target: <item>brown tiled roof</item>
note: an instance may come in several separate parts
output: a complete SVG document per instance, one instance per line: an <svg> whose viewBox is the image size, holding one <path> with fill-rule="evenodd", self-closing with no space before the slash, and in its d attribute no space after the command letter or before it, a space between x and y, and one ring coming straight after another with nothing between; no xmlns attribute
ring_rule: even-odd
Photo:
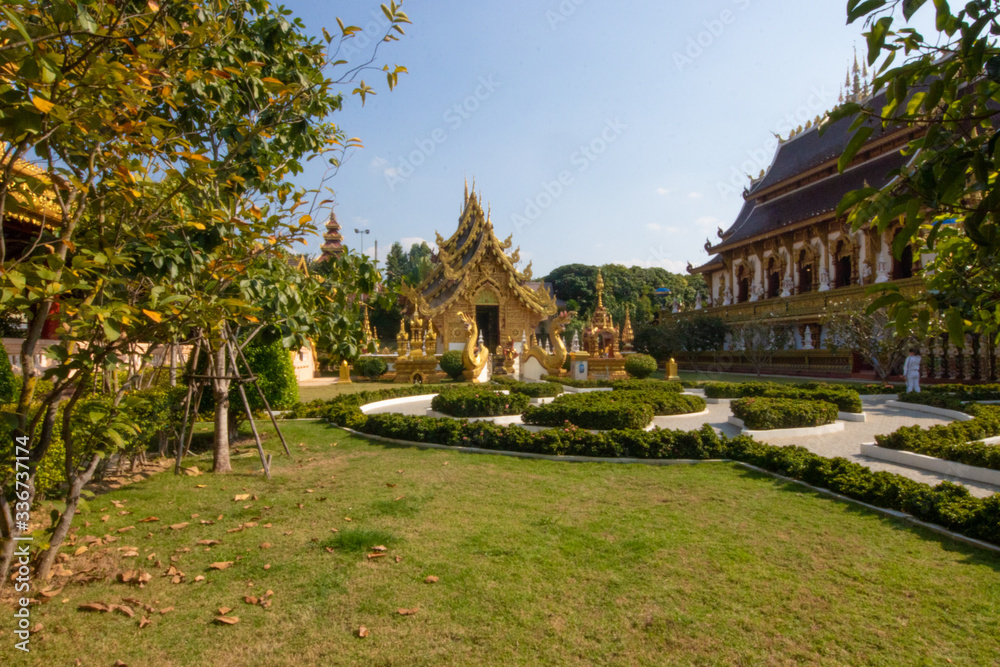
<svg viewBox="0 0 1000 667"><path fill-rule="evenodd" d="M905 165L911 159L898 151L893 151L834 175L807 185L762 203L748 200L736 222L727 232L724 240L711 248L711 252L720 252L791 225L834 211L845 194L868 185L875 188L882 188L891 180L893 171Z"/></svg>

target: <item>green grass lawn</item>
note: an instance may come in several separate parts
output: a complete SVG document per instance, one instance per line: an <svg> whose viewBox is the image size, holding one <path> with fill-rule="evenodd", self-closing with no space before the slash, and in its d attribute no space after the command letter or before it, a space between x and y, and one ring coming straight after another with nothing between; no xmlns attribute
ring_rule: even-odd
<svg viewBox="0 0 1000 667"><path fill-rule="evenodd" d="M1000 556L954 542L879 514L728 463L666 466L561 463L380 445L313 421L284 424L295 460L279 455L275 437L267 441L275 457L272 481L263 480L252 446L233 460L238 472L225 476L176 477L168 473L99 497L79 517L75 550L87 535L121 538L68 559L72 572L92 567L107 577L87 585L71 584L33 613L42 626L29 656L13 650L10 615L0 622L0 664L135 665L624 665L809 664L840 665L995 664L1000 654ZM85 602L121 603L129 597L158 610L127 615L76 611ZM143 589L113 581L119 572L138 567L154 576ZM236 625L213 624L219 607L231 607ZM271 608L245 603L244 596L264 596L270 589ZM180 584L163 575L171 564L186 574ZM386 546L386 556L368 559L376 545ZM222 571L209 569L211 562L234 562ZM127 546L135 547L139 556L124 557ZM138 628L142 614L152 623Z"/></svg>

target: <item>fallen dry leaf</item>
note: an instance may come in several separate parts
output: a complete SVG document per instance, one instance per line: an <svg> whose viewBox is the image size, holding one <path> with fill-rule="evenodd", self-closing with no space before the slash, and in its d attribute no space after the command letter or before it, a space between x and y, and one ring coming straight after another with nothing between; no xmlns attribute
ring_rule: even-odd
<svg viewBox="0 0 1000 667"><path fill-rule="evenodd" d="M402 558L403 557L398 555L396 556L395 557L395 562L397 563L401 562Z"/></svg>
<svg viewBox="0 0 1000 667"><path fill-rule="evenodd" d="M263 567L264 570L268 570L271 568L271 564L265 564Z"/></svg>
<svg viewBox="0 0 1000 667"><path fill-rule="evenodd" d="M350 522L353 520L349 517L345 517L344 520L348 522Z"/></svg>
<svg viewBox="0 0 1000 667"><path fill-rule="evenodd" d="M241 524L239 527L227 530L227 533L231 533L240 532L244 530L244 528Z"/></svg>
<svg viewBox="0 0 1000 667"><path fill-rule="evenodd" d="M216 545L222 543L218 540L206 539L201 539L203 540L198 540L197 544L201 545L210 546Z"/></svg>
<svg viewBox="0 0 1000 667"><path fill-rule="evenodd" d="M119 659L114 662L112 667L128 667L127 663Z"/></svg>
<svg viewBox="0 0 1000 667"><path fill-rule="evenodd" d="M133 609L126 605L110 605L113 609L119 611L130 618L133 618L135 614Z"/></svg>
<svg viewBox="0 0 1000 667"><path fill-rule="evenodd" d="M371 553L367 554L367 559L371 559L378 558L386 556L388 554L382 553Z"/></svg>
<svg viewBox="0 0 1000 667"><path fill-rule="evenodd" d="M189 524L188 522L184 522L182 523L170 525L170 529L175 530L180 530L188 526Z"/></svg>
<svg viewBox="0 0 1000 667"><path fill-rule="evenodd" d="M160 609L159 613L162 615L166 614L173 611L175 607L171 606Z"/></svg>
<svg viewBox="0 0 1000 667"><path fill-rule="evenodd" d="M237 617L233 617L222 615L214 619L217 623L229 625L233 625L238 623L240 619Z"/></svg>
<svg viewBox="0 0 1000 667"><path fill-rule="evenodd" d="M250 521L252 522L246 522L242 525L246 528L251 528L255 527L259 524L258 523L254 521Z"/></svg>
<svg viewBox="0 0 1000 667"><path fill-rule="evenodd" d="M332 532L336 533L340 531L336 528L331 528L331 532Z"/></svg>
<svg viewBox="0 0 1000 667"><path fill-rule="evenodd" d="M378 545L374 547L372 547L372 551L377 552L383 552L387 551L387 548L383 545Z"/></svg>
<svg viewBox="0 0 1000 667"><path fill-rule="evenodd" d="M270 523L263 524L262 528L268 528L268 529L272 527L272 525L271 523Z"/></svg>
<svg viewBox="0 0 1000 667"><path fill-rule="evenodd" d="M256 596L250 596L248 595L243 598L245 603L253 605L257 605L260 601Z"/></svg>
<svg viewBox="0 0 1000 667"><path fill-rule="evenodd" d="M250 498L250 494L238 494L234 496L234 501L244 501L249 499Z"/></svg>
<svg viewBox="0 0 1000 667"><path fill-rule="evenodd" d="M412 615L418 613L418 608L407 609L403 608L398 608L397 611L400 615Z"/></svg>
<svg viewBox="0 0 1000 667"><path fill-rule="evenodd" d="M368 637L369 635L369 630L363 625L359 627L358 632L358 637L363 638Z"/></svg>
<svg viewBox="0 0 1000 667"><path fill-rule="evenodd" d="M179 576L174 576L171 580L173 584L180 584L182 580L182 575L177 575Z"/></svg>
<svg viewBox="0 0 1000 667"><path fill-rule="evenodd" d="M406 497L404 496L406 495L402 495L396 498L395 497L395 501L398 501Z"/></svg>
<svg viewBox="0 0 1000 667"><path fill-rule="evenodd" d="M220 607L219 606L218 611L220 615L225 615L232 611L232 608L228 607Z"/></svg>
<svg viewBox="0 0 1000 667"><path fill-rule="evenodd" d="M81 611L108 612L111 609L106 605L99 602L90 602L78 605L78 610Z"/></svg>
<svg viewBox="0 0 1000 667"><path fill-rule="evenodd" d="M132 512L127 510L123 510L118 513L121 516L128 515L132 514Z"/></svg>
<svg viewBox="0 0 1000 667"><path fill-rule="evenodd" d="M425 583L437 583L439 580L438 576L430 575L425 578Z"/></svg>
<svg viewBox="0 0 1000 667"><path fill-rule="evenodd" d="M197 485L195 485L195 488L206 488L207 485L201 484Z"/></svg>
<svg viewBox="0 0 1000 667"><path fill-rule="evenodd" d="M157 517L153 516L149 516L149 517L143 519L139 521L140 523L155 522L161 520Z"/></svg>
<svg viewBox="0 0 1000 667"><path fill-rule="evenodd" d="M194 579L195 582L205 581L205 577L202 575L197 575Z"/></svg>
<svg viewBox="0 0 1000 667"><path fill-rule="evenodd" d="M260 545L261 550L262 549L267 549L271 548L272 545L270 543L266 542L265 542Z"/></svg>
<svg viewBox="0 0 1000 667"><path fill-rule="evenodd" d="M390 483L386 483L386 486L390 488L394 488L398 485L396 484Z"/></svg>
<svg viewBox="0 0 1000 667"><path fill-rule="evenodd" d="M61 587L56 589L52 589L51 587L40 591L40 595L44 598L48 599L54 597L60 593L64 589Z"/></svg>
<svg viewBox="0 0 1000 667"><path fill-rule="evenodd" d="M217 570L224 570L228 568L233 565L233 561L227 561L225 562L217 562L210 564L209 568Z"/></svg>
<svg viewBox="0 0 1000 667"><path fill-rule="evenodd" d="M74 556L78 556L88 551L88 547L86 546L80 546L79 548L75 550L74 555Z"/></svg>
<svg viewBox="0 0 1000 667"><path fill-rule="evenodd" d="M118 534L119 533L124 533L134 529L134 526L128 526L117 529Z"/></svg>
<svg viewBox="0 0 1000 667"><path fill-rule="evenodd" d="M145 627L151 623L150 619L146 616L142 616L140 620L139 625L138 627L141 629Z"/></svg>

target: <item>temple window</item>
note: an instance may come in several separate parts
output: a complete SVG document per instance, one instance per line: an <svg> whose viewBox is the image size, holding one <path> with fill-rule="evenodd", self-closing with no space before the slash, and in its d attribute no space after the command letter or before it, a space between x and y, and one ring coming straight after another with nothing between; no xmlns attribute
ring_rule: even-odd
<svg viewBox="0 0 1000 667"><path fill-rule="evenodd" d="M777 298L780 294L781 280L779 264L774 257L771 257L768 263L766 275L767 287L766 298Z"/></svg>
<svg viewBox="0 0 1000 667"><path fill-rule="evenodd" d="M813 287L813 269L812 262L808 259L805 251L800 253L799 264L799 280L798 293L806 293L812 291Z"/></svg>
<svg viewBox="0 0 1000 667"><path fill-rule="evenodd" d="M850 286L852 273L852 261L850 255L844 255L837 260L836 267L836 281L835 285L837 288Z"/></svg>
<svg viewBox="0 0 1000 667"><path fill-rule="evenodd" d="M744 266L740 266L737 275L737 302L744 302L748 300L749 296L749 279L745 274Z"/></svg>
<svg viewBox="0 0 1000 667"><path fill-rule="evenodd" d="M893 258L893 263L892 278L895 280L905 279L913 276L913 253L912 246L908 245L904 249L900 259Z"/></svg>

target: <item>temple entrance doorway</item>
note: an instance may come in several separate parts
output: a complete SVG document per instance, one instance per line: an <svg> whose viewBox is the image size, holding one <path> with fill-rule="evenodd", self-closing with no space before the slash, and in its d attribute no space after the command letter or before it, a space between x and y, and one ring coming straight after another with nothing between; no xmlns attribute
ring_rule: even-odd
<svg viewBox="0 0 1000 667"><path fill-rule="evenodd" d="M476 305L476 324L482 336L484 343L491 352L496 350L500 343L499 310L499 305Z"/></svg>

